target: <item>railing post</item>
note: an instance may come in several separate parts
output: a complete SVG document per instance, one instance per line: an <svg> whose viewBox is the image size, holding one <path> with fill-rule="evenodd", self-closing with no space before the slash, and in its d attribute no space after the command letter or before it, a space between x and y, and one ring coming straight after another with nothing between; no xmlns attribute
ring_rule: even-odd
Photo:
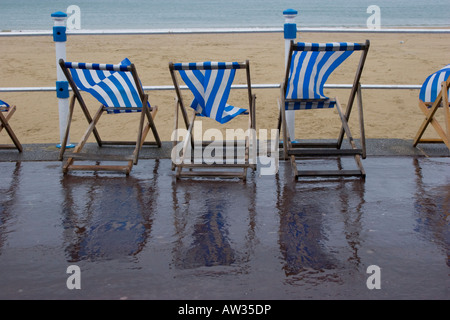
<svg viewBox="0 0 450 320"><path fill-rule="evenodd" d="M53 31L53 39L55 43L56 57L56 68L57 72L56 93L58 99L59 111L60 144L56 146L60 148L63 140L68 119L69 103L69 89L68 82L64 75L64 74L59 65L59 59L63 59L66 60L66 38L67 40L65 22L67 18L67 14L61 11L50 14L54 22ZM70 139L68 139L66 148L75 147L69 143Z"/></svg>
<svg viewBox="0 0 450 320"><path fill-rule="evenodd" d="M285 48L285 68L287 67L290 44L291 40L296 40L297 26L295 22L295 18L299 12L293 9L288 9L282 12L285 18L284 30ZM295 110L287 110L286 113L286 122L289 133L291 140L295 140Z"/></svg>

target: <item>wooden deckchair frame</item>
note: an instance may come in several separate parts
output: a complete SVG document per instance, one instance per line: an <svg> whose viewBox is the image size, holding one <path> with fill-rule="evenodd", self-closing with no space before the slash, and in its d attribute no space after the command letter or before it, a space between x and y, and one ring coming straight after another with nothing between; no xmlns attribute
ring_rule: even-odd
<svg viewBox="0 0 450 320"><path fill-rule="evenodd" d="M419 99L419 107L424 114L425 118L422 123L415 137L413 142L413 146L416 147L420 143L444 143L450 151L450 108L448 96L448 89L450 86L450 76L446 81L442 82L441 86L441 90L437 97L433 103L426 103ZM422 138L422 137L430 123L433 126L440 138ZM444 119L445 125L445 131L439 122L435 119L435 115L439 107L443 107Z"/></svg>
<svg viewBox="0 0 450 320"><path fill-rule="evenodd" d="M292 54L294 50L302 50L292 41L291 41L285 77L284 81L281 85L281 93L278 102L280 112L278 122L278 130L282 129L283 139L283 154L285 160L290 159L296 181L300 177L346 177L357 176L364 179L366 174L361 160L366 158L366 149L362 99L360 80L366 59L370 44L368 39L364 43L360 43L361 49L361 53L359 63L355 74L345 113L337 97L328 99L286 99L286 92L288 84ZM324 142L319 140L316 142L292 142L287 129L286 118L285 102L324 102L328 101L334 101L341 121L341 128L336 142ZM354 157L358 169L354 170L346 170L342 169L334 170L298 170L296 160L301 158L306 159L311 158L334 157L340 158L345 156ZM362 147L358 148L353 138L348 124L355 99L357 100L357 107L359 115L360 143ZM342 146L344 135L347 137L350 147L343 149Z"/></svg>
<svg viewBox="0 0 450 320"><path fill-rule="evenodd" d="M175 99L175 133L179 129L178 125L179 119L179 111L182 115L182 119L187 130L187 134L183 141L183 148L181 152L179 165L172 162L172 170L176 170L176 178L202 177L239 178L245 181L247 177L247 173L248 167L256 171L256 163L251 163L250 158L254 157L251 153L250 148L250 144L254 142L252 137L245 136L245 159L244 163L232 163L234 164L224 163L220 164L216 163L212 164L200 163L185 163L185 161L188 147L194 148L193 130L195 121L198 114L194 110L191 120L189 119L175 70L174 63L170 62L169 67L170 72L174 85L176 94ZM248 114L248 132L253 133L256 128L255 123L255 100L256 98L251 89L250 65L247 59L245 62L239 62L239 69L235 70L245 69L246 73L247 90L249 103L248 112L242 114ZM202 148L211 142L203 141ZM175 149L178 138L172 142ZM198 70L203 69L199 66ZM204 170L206 168L209 170Z"/></svg>
<svg viewBox="0 0 450 320"><path fill-rule="evenodd" d="M23 148L20 142L9 124L9 121L16 110L16 105L11 105L13 106L5 107L0 107L0 133L4 128L12 140L13 144L2 144L0 145L0 149L16 149L20 152L22 152ZM6 117L4 114L2 113L6 113Z"/></svg>
<svg viewBox="0 0 450 320"><path fill-rule="evenodd" d="M90 114L79 89L77 87L71 75L70 71L66 68L64 60L60 58L59 63L66 77L73 92L69 107L69 114L66 128L58 160L62 161L65 153L76 100L78 102L89 125L86 131L73 151L68 157L63 167L63 172L66 173L71 170L102 171L117 171L122 172L128 175L132 169L138 162L139 153L143 145L151 145L161 147L161 142L154 121L157 110L156 105L151 108L148 105L148 95L144 93L134 64L129 65L127 68L132 75L139 93L142 104L142 108L122 107L107 107L102 104L92 118ZM105 111L120 110L137 110L141 108L137 138L136 141L108 141L102 140L97 130L96 126L101 116ZM134 151L131 155L125 156L105 155L81 153L82 150L91 134L93 134L99 147L106 146L130 146L135 145ZM91 165L75 165L74 160L85 161L110 161L127 162L123 165L103 165L99 164ZM156 141L145 141L147 135L151 129ZM147 118L147 123L144 127L145 118Z"/></svg>

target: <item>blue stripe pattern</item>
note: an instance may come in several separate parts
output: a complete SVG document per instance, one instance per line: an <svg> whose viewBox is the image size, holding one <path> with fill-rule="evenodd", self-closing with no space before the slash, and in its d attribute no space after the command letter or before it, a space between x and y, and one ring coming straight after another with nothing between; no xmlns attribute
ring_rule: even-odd
<svg viewBox="0 0 450 320"><path fill-rule="evenodd" d="M449 78L450 74L450 63L436 72L427 77L421 88L419 95L420 100L426 103L432 103L435 101L441 90L441 83L445 81ZM450 96L450 88L448 93Z"/></svg>
<svg viewBox="0 0 450 320"><path fill-rule="evenodd" d="M1 100L0 101L0 107L4 107L9 108L10 107L9 104L8 104L5 102ZM1 111L5 111L7 110L3 110Z"/></svg>
<svg viewBox="0 0 450 320"><path fill-rule="evenodd" d="M92 95L103 105L107 107L133 107L142 108L142 102L134 80L129 68L131 63L128 59L124 59L120 64L107 64L87 63L65 62L65 66L69 69L76 86L81 90L88 92ZM111 113L138 112L142 110L107 110L107 113Z"/></svg>
<svg viewBox="0 0 450 320"><path fill-rule="evenodd" d="M180 76L191 91L194 96L191 106L200 116L209 117L222 124L227 122L246 111L246 109L238 108L227 104L231 88L235 75L236 69L240 68L239 63L235 62L231 63L219 62L202 62L200 63L180 63L174 64L174 69L179 71Z"/></svg>
<svg viewBox="0 0 450 320"><path fill-rule="evenodd" d="M324 95L323 89L326 82L331 73L351 55L356 50L363 50L363 45L356 43L298 43L295 48L292 54L285 99L314 99L317 101L307 101L303 102L293 101L286 101L285 106L286 110L295 110L314 109L333 108L335 105L335 101L330 99Z"/></svg>

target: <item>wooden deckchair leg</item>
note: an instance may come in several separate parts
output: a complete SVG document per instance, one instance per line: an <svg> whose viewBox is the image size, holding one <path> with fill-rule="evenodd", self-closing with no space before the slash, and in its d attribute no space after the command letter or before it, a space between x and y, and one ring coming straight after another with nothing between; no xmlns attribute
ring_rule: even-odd
<svg viewBox="0 0 450 320"><path fill-rule="evenodd" d="M420 144L422 136L425 132L426 129L431 121L434 120L432 116L437 110L438 105L436 100L430 109L427 108L425 104L421 101L419 99L419 103L418 105L421 110L425 115L425 119L423 120L421 125L414 139L413 143L413 147L416 147L419 142Z"/></svg>
<svg viewBox="0 0 450 320"><path fill-rule="evenodd" d="M448 97L448 88L446 82L442 82L442 100L444 111L444 116L446 128L446 132L447 142L450 141L450 107ZM449 143L447 143L447 145L450 149Z"/></svg>
<svg viewBox="0 0 450 320"><path fill-rule="evenodd" d="M148 134L148 132L152 129L152 132L157 134L156 130L155 126L151 127L153 126L148 121L143 130L143 136L142 134L143 139L141 143L141 148L145 143L145 139ZM152 119L154 119L158 109L157 110L157 106L152 106L153 110L150 112L151 111L147 110L147 116L149 116L150 115ZM157 146L160 147L161 147L161 141L158 134L158 136L155 138ZM155 130L154 132L152 128L155 128Z"/></svg>
<svg viewBox="0 0 450 320"><path fill-rule="evenodd" d="M6 121L7 123L12 117L12 116L15 112L16 111L16 107L15 106L11 106L6 114L6 116L4 116L4 118ZM4 126L3 122L0 122L0 133L3 130Z"/></svg>
<svg viewBox="0 0 450 320"><path fill-rule="evenodd" d="M366 40L365 44L365 48L362 52L355 76L352 88L349 97L345 115L346 115L347 121L349 121L352 108L354 101L358 88L360 88L360 80L367 56L370 45L370 44L369 40ZM338 147L340 150L343 139L344 132L344 128L342 126L338 137Z"/></svg>
<svg viewBox="0 0 450 320"><path fill-rule="evenodd" d="M172 138L172 151L175 150L176 146L179 142L178 141L178 125L179 117L178 102L178 98L175 98L175 109L174 126L174 130L172 134L175 134L175 138L173 135ZM172 162L171 167L172 171L174 171L176 166L175 161L177 160L173 158L172 157Z"/></svg>
<svg viewBox="0 0 450 320"><path fill-rule="evenodd" d="M74 149L73 153L79 153L82 149L86 143L91 133L97 129L95 127L98 122L104 110L102 105L98 110L85 133L80 140L78 144ZM74 158L68 158L68 159L63 167L63 172L66 174L69 169L69 167L73 164L74 160Z"/></svg>
<svg viewBox="0 0 450 320"><path fill-rule="evenodd" d="M0 122L7 132L14 144L20 153L21 152L23 151L23 148L15 134L11 128L8 121L11 118L12 114L7 117L5 117L0 111ZM12 107L10 107L15 109L15 106ZM14 114L14 112L16 110L12 111ZM7 113L12 112L10 111Z"/></svg>
<svg viewBox="0 0 450 320"><path fill-rule="evenodd" d="M146 107L145 112L147 117L149 129L151 129L158 147L161 147L162 143L161 144L161 140L155 126L154 121L156 114L158 109L157 106L154 106L152 111L150 112L151 111L147 108Z"/></svg>
<svg viewBox="0 0 450 320"><path fill-rule="evenodd" d="M343 111L338 99L337 97L336 99L336 107L337 109L342 122L342 126L344 130L352 149L357 149L357 147L352 136L348 123L348 119L347 119L346 115L343 114ZM362 165L361 159L359 154L355 154L354 157L358 167L360 170L362 176L365 177L365 172Z"/></svg>
<svg viewBox="0 0 450 320"><path fill-rule="evenodd" d="M362 85L358 84L357 96L358 100L357 99L358 107L359 118L360 132L360 136L362 152L362 158L365 159L366 157L366 149L365 132L364 123L363 110L362 95L361 86Z"/></svg>
<svg viewBox="0 0 450 320"><path fill-rule="evenodd" d="M96 126L100 118L104 111L103 106L101 106L97 111L92 120L88 128L77 146L74 150L74 153L78 152L83 148L87 141L90 135L90 134L96 130Z"/></svg>
<svg viewBox="0 0 450 320"><path fill-rule="evenodd" d="M147 110L146 110L148 95L145 95L145 97L143 101L143 110L141 111L139 125L137 133L138 135L134 152L133 153L133 163L136 165L138 161L139 153L145 138L143 137L144 131L144 122Z"/></svg>
<svg viewBox="0 0 450 320"><path fill-rule="evenodd" d="M444 130L438 122L434 118L434 116L440 103L436 100L431 109L428 109L426 105L421 101L419 101L419 107L425 115L425 118L422 123L415 137L413 142L413 146L416 147L418 143L425 142L434 142L432 141L423 140L422 137L426 130L429 124L431 124L442 139L442 140L447 146L450 150L450 142L448 138L446 138L446 134Z"/></svg>

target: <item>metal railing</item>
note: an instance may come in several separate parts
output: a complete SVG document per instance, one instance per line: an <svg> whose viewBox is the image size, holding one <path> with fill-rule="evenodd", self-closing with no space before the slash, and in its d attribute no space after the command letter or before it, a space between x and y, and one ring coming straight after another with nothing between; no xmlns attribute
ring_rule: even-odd
<svg viewBox="0 0 450 320"><path fill-rule="evenodd" d="M5 88L0 88L0 92L55 92L57 87L3 87ZM421 85L396 85L374 84L361 84L361 89L399 89L416 90L421 88ZM174 86L170 85L161 85L159 86L143 86L144 91L161 91L174 90ZM275 89L280 88L280 84L254 84L250 86L253 89ZM350 84L325 84L324 88L335 89L351 89L352 85ZM247 89L246 85L232 85L232 88L239 89ZM180 86L181 89L187 89L187 86Z"/></svg>
<svg viewBox="0 0 450 320"><path fill-rule="evenodd" d="M284 28L262 28L200 28L166 29L135 29L113 30L67 30L67 35L127 35L146 34L150 35L179 34L210 34L233 33L283 33ZM297 32L304 33L370 33L374 34L385 33L417 33L421 34L425 33L444 34L450 33L450 28L400 28L373 29L361 28L297 28ZM0 37L35 36L52 36L52 30L40 30L38 31L6 31L0 32Z"/></svg>
<svg viewBox="0 0 450 320"><path fill-rule="evenodd" d="M282 33L284 28L222 28L207 29L203 28L192 29L156 29L104 30L68 30L66 35L122 35L145 34L179 34L238 33ZM380 33L433 33L437 34L450 33L450 29L375 29L353 28L297 28L298 32L306 33L308 32L327 33L331 32L340 33L371 33L375 34ZM0 87L0 92L55 92L57 87ZM361 89L409 89L415 90L420 89L421 85L405 85L383 84L362 84ZM45 31L28 31L0 32L0 37L25 36L52 36L52 30ZM170 90L174 90L174 87L169 85L159 85L157 86L144 86L144 91ZM273 89L280 88L280 84L253 84L251 89ZM351 84L327 84L324 88L341 89L351 88ZM246 88L236 84L233 88ZM182 89L188 88L183 85Z"/></svg>

